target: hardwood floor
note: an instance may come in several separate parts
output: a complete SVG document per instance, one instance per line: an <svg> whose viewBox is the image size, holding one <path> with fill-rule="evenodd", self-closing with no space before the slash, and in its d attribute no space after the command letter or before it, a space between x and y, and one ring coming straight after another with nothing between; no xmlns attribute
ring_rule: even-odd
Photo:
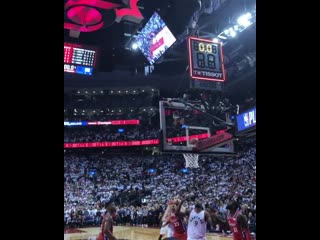
<svg viewBox="0 0 320 240"><path fill-rule="evenodd" d="M115 237L119 240L123 239L128 240L157 240L158 238L160 229L154 228L131 227L121 226L114 226L114 233ZM96 236L97 236L99 232L99 228L95 227L96 228L90 228L72 229L66 230L64 236L64 240L96 240ZM217 234L209 233L207 236L207 240L232 240L232 237L230 235L226 237L221 236L221 234Z"/></svg>

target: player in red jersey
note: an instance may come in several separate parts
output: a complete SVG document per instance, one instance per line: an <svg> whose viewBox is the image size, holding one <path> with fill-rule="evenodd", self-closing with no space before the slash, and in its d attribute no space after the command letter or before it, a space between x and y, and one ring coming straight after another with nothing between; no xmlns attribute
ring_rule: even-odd
<svg viewBox="0 0 320 240"><path fill-rule="evenodd" d="M112 202L108 202L106 205L106 211L104 214L101 226L101 230L97 239L98 240L118 240L114 237L113 232L113 218L115 217L116 209L113 203Z"/></svg>
<svg viewBox="0 0 320 240"><path fill-rule="evenodd" d="M229 211L227 218L227 221L223 219L216 214L212 212L211 215L214 220L219 222L224 223L228 222L229 227L233 235L233 240L252 240L251 238L251 234L249 229L248 222L246 216L242 214L242 209L244 209L245 205L241 206L241 209L239 204L237 201L233 201L226 207Z"/></svg>
<svg viewBox="0 0 320 240"><path fill-rule="evenodd" d="M251 234L249 229L248 222L246 216L241 213L241 209L239 205L236 201L234 201L226 207L229 211L229 215L228 213L227 219L230 229L233 235L233 240L251 240Z"/></svg>
<svg viewBox="0 0 320 240"><path fill-rule="evenodd" d="M170 216L168 222L172 224L174 233L173 232L173 237L177 239L178 240L187 240L187 232L182 220L184 216L180 211L183 204L185 200L185 198L183 198L180 202L178 201L176 202L173 215Z"/></svg>

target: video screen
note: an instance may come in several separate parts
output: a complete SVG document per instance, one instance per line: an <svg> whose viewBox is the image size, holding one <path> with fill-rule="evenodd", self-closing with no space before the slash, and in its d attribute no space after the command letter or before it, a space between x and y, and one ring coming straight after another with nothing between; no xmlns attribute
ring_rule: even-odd
<svg viewBox="0 0 320 240"><path fill-rule="evenodd" d="M144 27L139 34L136 39L136 43L141 51L147 59L151 65L155 63L174 43L176 39L171 32L159 15L155 12Z"/></svg>

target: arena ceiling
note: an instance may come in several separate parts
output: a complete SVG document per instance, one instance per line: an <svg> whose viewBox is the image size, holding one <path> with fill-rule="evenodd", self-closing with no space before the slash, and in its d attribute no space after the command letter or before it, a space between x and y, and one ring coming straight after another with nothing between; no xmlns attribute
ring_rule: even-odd
<svg viewBox="0 0 320 240"><path fill-rule="evenodd" d="M255 0L201 0L202 5L209 6L211 2L218 8L209 13L202 13L196 20L192 19L199 7L199 0L141 0L136 3L144 18L141 22L133 20L129 22L123 19L120 23L114 21L115 17L114 11L105 11L101 16L104 20L104 26L97 31L81 32L78 38L70 37L70 30L65 27L64 32L64 41L97 46L100 50L99 68L97 74L92 77L64 73L64 87L106 87L144 85L155 85L160 88L164 88L168 86L172 89L189 85L181 79L187 77L187 50L185 38L191 34L210 39L214 38L235 22L236 18L248 10L255 8ZM255 95L256 74L255 59L256 37L256 24L254 23L247 29L224 45L224 50L228 78L227 83L228 90L246 93L251 96ZM152 77L147 80L142 77L135 76L136 80L129 79L125 73L135 71L142 72L146 60L140 51L132 51L130 47L134 38L130 34L134 35L146 22L155 11L159 13L178 40L176 44L155 64L155 69ZM130 0L77 0L76 2L84 2L104 4L124 7ZM77 18L78 23L83 25L92 20L93 24L100 21L99 17L91 17L91 9L79 9L86 12L89 17ZM254 64L248 64L247 56L254 54ZM70 23L70 13L64 12L65 23ZM71 0L64 0L65 7ZM172 84L167 83L173 83L172 79L179 79ZM168 81L160 81L165 77ZM112 80L106 82L106 78ZM194 29L192 24L197 25Z"/></svg>

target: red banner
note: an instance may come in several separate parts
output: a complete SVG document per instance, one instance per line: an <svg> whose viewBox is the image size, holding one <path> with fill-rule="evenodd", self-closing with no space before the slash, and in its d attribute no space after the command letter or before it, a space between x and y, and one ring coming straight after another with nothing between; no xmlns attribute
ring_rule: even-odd
<svg viewBox="0 0 320 240"><path fill-rule="evenodd" d="M136 146L153 145L157 145L159 144L159 140L157 139L152 139L152 140L124 141L104 142L97 142L77 143L64 143L64 148L86 148L105 147L125 147Z"/></svg>

